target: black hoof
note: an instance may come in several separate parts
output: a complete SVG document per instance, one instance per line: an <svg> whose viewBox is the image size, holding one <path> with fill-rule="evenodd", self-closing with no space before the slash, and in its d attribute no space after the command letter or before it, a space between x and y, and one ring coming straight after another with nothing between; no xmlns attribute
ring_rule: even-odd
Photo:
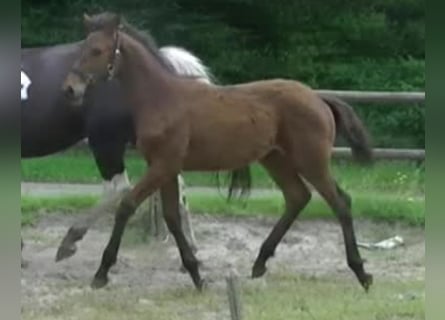
<svg viewBox="0 0 445 320"><path fill-rule="evenodd" d="M200 292L201 292L206 289L208 285L207 281L203 280L205 279L201 279L195 283L195 286L199 293Z"/></svg>
<svg viewBox="0 0 445 320"><path fill-rule="evenodd" d="M360 279L359 280L362 286L366 292L368 292L373 282L373 276L370 274L365 273L363 277Z"/></svg>
<svg viewBox="0 0 445 320"><path fill-rule="evenodd" d="M108 284L108 277L95 277L92 282L91 284L91 288L94 289L100 289L104 287Z"/></svg>
<svg viewBox="0 0 445 320"><path fill-rule="evenodd" d="M59 262L65 259L69 258L74 255L77 251L77 246L73 243L71 244L61 244L56 254L56 258L55 261L58 262Z"/></svg>
<svg viewBox="0 0 445 320"><path fill-rule="evenodd" d="M266 265L259 265L255 264L252 270L252 278L257 278L261 277L266 273L267 269L265 266Z"/></svg>

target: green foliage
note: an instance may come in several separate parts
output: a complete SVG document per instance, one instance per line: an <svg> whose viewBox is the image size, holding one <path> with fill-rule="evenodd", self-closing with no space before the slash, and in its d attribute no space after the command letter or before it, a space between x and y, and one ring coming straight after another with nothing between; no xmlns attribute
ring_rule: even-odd
<svg viewBox="0 0 445 320"><path fill-rule="evenodd" d="M314 87L349 90L425 90L425 2L421 0L333 0L329 1L313 0L146 0L58 0L22 0L22 47L39 46L80 40L83 36L81 16L84 11L94 13L103 10L112 10L120 13L140 28L151 30L160 45L174 44L187 48L203 59L222 83L235 83L275 77L298 79ZM424 108L393 108L376 106L372 108L358 108L375 138L376 145L398 147L404 146L424 147Z"/></svg>

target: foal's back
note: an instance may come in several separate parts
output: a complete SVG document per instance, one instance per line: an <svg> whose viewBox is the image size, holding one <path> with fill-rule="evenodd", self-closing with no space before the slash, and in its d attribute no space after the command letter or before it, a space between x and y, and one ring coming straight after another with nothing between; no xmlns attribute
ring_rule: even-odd
<svg viewBox="0 0 445 320"><path fill-rule="evenodd" d="M186 106L190 128L189 156L186 161L186 168L202 167L202 159L206 158L207 163L218 164L224 167L236 168L247 164L253 160L262 158L273 150L286 150L290 144L303 146L309 134L330 143L335 133L333 117L324 103L310 88L296 81L278 79L254 82L229 86L207 86L195 83L185 85L183 102ZM214 166L207 169L215 169Z"/></svg>

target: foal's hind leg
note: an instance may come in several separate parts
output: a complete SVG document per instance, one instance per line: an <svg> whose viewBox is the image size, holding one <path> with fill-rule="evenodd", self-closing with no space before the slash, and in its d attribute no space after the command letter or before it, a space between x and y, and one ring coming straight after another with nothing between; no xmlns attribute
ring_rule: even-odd
<svg viewBox="0 0 445 320"><path fill-rule="evenodd" d="M277 152L273 152L260 162L267 170L283 193L286 205L286 211L275 226L272 231L262 245L258 256L253 267L252 273L252 277L261 277L266 271L266 263L269 258L274 255L275 250L277 246L298 215L311 199L311 194L307 187L297 173L289 159Z"/></svg>
<svg viewBox="0 0 445 320"><path fill-rule="evenodd" d="M314 187L327 202L338 218L341 225L345 244L348 265L352 270L365 290L367 291L371 285L373 280L372 275L365 272L363 265L363 261L360 255L357 244L353 225L353 221L351 213L351 199L349 195L341 189L332 177L330 173L328 164L324 164L323 166L317 166L317 160L311 163L310 170L305 170L302 174Z"/></svg>

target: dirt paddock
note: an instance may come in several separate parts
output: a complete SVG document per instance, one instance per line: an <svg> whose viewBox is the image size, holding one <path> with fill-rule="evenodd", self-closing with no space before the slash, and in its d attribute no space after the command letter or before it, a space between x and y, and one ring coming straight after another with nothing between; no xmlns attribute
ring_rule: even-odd
<svg viewBox="0 0 445 320"><path fill-rule="evenodd" d="M41 220L36 226L23 228L22 233L25 244L23 255L29 263L28 267L22 270L21 286L22 296L22 311L29 315L35 312L49 312L56 307L60 301L71 296L79 296L90 291L89 284L99 264L103 249L108 239L111 226L104 222L100 227L92 229L80 243L77 254L70 259L55 264L54 259L57 247L67 228L73 220L72 216L53 214ZM214 217L201 215L192 217L199 248L198 257L202 263L202 275L208 282L208 287L223 285L225 277L231 268L236 268L241 277L247 279L259 248L274 223L275 219ZM346 264L341 229L334 220L304 220L296 223L284 238L275 255L268 263L268 275L280 272L287 272L312 277L335 277L352 283L356 280ZM194 290L189 276L180 272L180 261L176 247L171 238L167 243L142 243L136 240L135 231L130 229L126 234L120 253L118 262L110 274L110 283L105 290L109 292L115 290L131 290L133 294L142 293L160 293L169 289ZM425 276L425 242L423 229L394 224L376 223L368 221L355 221L359 241L377 241L396 235L402 236L405 240L405 245L396 249L384 251L372 251L361 249L363 257L367 260L366 267L374 276L376 284L382 279L392 279L398 281L424 280Z"/></svg>

